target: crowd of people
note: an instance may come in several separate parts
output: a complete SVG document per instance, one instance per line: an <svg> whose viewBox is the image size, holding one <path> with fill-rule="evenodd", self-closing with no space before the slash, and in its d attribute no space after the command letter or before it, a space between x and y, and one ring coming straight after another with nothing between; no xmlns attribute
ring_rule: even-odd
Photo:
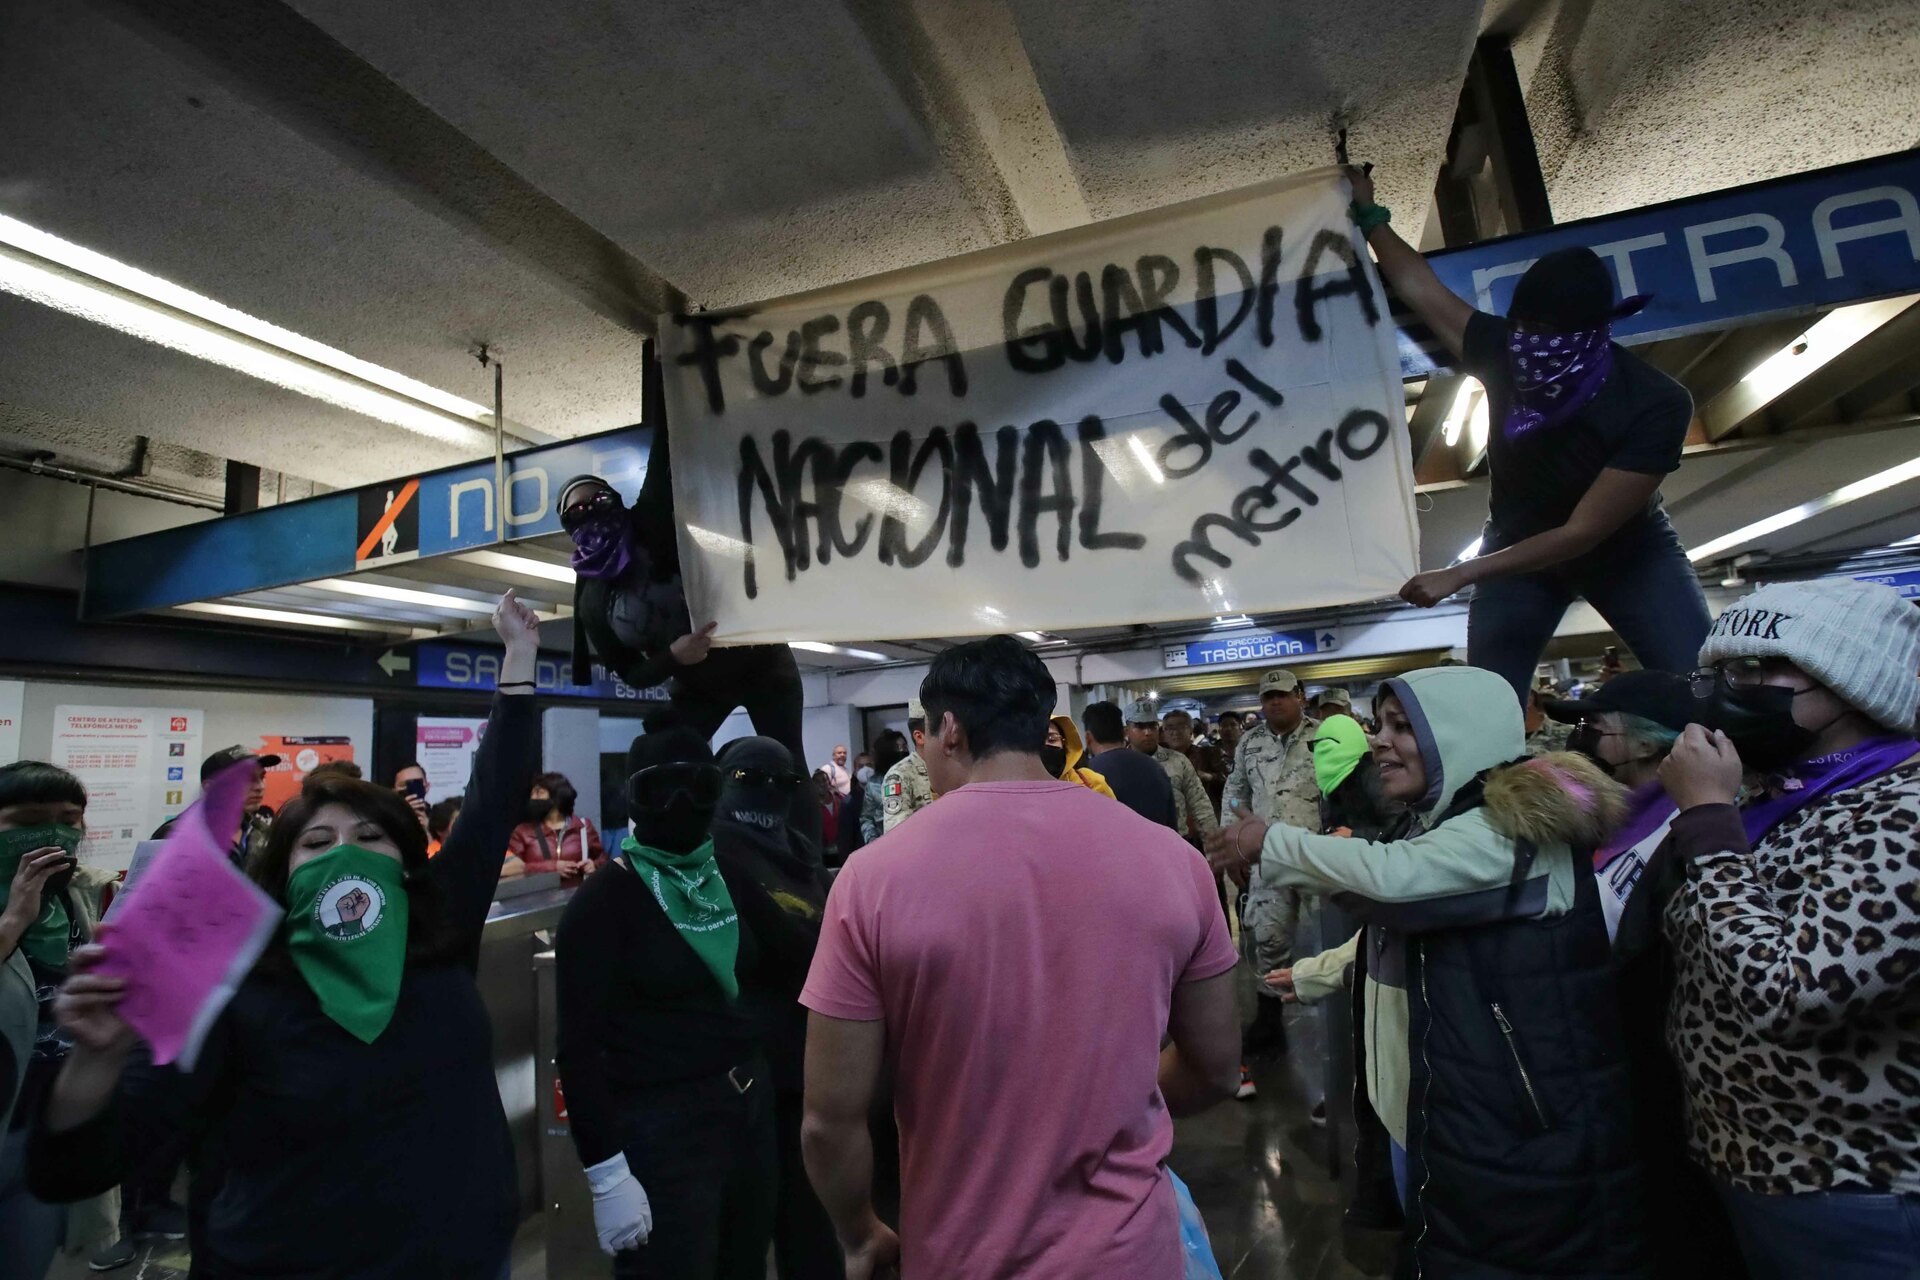
<svg viewBox="0 0 1920 1280"><path fill-rule="evenodd" d="M566 776L539 772L535 616L508 594L493 619L504 646L497 692L464 795L436 800L417 764L375 784L347 762L320 768L272 815L256 789L266 761L236 746L208 759L202 781L243 769L255 783L228 854L286 917L218 1016L191 1071L156 1063L124 1016L100 874L78 859L89 796L72 773L31 760L0 767L0 1280L42 1280L63 1239L84 1232L188 1238L196 1277L505 1277L520 1206L476 969L482 924L502 878L550 871L572 890L556 933L557 1057L596 1234L615 1276L697 1280L825 1278L1150 1277L1188 1275L1181 1223L1193 1208L1166 1170L1175 1119L1254 1092L1251 1059L1288 1051L1288 1004L1350 1000L1355 1042L1355 1224L1399 1229L1409 1273L1425 1276L1732 1277L1868 1280L1914 1274L1920 1235L1920 611L1887 587L1846 580L1770 582L1714 618L1658 499L1692 413L1684 389L1609 341L1610 322L1631 311L1590 249L1548 254L1524 274L1506 318L1479 312L1446 290L1354 169L1354 216L1393 290L1488 388L1493 499L1480 555L1409 580L1401 595L1424 608L1471 586L1467 661L1405 672L1371 689L1309 688L1284 668L1260 675L1257 712L1206 723L1148 700L1058 708L1053 674L1010 636L953 645L934 658L899 730L807 768L798 669L787 646L719 647L686 608L658 361L644 363L653 457L635 505L592 475L562 485L557 512L574 545L577 682L594 661L668 701L627 756L624 830L601 835ZM1537 662L1564 609L1586 597L1634 652L1577 692L1537 684ZM713 734L740 707L756 732L712 750Z"/></svg>

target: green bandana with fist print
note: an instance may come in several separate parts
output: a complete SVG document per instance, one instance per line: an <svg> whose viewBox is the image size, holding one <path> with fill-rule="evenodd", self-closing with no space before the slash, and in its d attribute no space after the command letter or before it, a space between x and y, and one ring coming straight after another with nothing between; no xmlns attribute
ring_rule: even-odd
<svg viewBox="0 0 1920 1280"><path fill-rule="evenodd" d="M327 1016L362 1042L371 1044L386 1028L392 1018L404 972L410 909L399 860L353 845L340 845L302 865L290 875L285 935L291 957Z"/></svg>

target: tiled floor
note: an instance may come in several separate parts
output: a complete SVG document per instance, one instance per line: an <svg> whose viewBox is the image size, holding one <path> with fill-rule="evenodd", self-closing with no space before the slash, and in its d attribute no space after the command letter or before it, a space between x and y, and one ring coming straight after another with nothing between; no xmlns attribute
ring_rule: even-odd
<svg viewBox="0 0 1920 1280"><path fill-rule="evenodd" d="M1341 1228L1345 1193L1327 1174L1327 1131L1308 1122L1313 1096L1303 1065L1317 1060L1318 1024L1311 1015L1297 1015L1292 1024L1293 1052L1286 1057L1254 1064L1260 1095L1252 1101L1228 1103L1179 1125L1170 1166L1189 1184L1208 1226L1216 1257L1226 1280L1363 1280L1391 1275L1392 1236ZM543 1224L537 1219L522 1231L514 1250L513 1280L602 1280L604 1269L582 1277L547 1277ZM183 1280L181 1247L156 1249L138 1265L109 1274L129 1280ZM63 1259L48 1280L78 1280L89 1275L83 1259Z"/></svg>

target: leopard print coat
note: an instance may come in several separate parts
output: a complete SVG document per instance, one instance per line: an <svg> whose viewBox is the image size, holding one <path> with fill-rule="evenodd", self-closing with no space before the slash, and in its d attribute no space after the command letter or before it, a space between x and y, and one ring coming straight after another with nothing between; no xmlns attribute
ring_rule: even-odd
<svg viewBox="0 0 1920 1280"><path fill-rule="evenodd" d="M1689 1147L1695 1160L1736 1186L1761 1194L1813 1193L1841 1186L1920 1195L1920 764L1912 762L1793 814L1749 851L1736 809L1709 805L1680 815L1672 831L1688 864L1685 882L1666 907L1665 926L1678 976L1668 1017L1668 1042L1687 1086Z"/></svg>

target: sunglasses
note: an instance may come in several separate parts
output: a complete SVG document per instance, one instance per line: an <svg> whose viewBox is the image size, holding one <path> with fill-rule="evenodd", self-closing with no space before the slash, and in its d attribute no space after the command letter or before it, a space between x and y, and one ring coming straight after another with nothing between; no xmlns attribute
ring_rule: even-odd
<svg viewBox="0 0 1920 1280"><path fill-rule="evenodd" d="M605 489L590 490L589 495L569 504L562 512L560 517L563 528L570 531L580 524L605 511L618 507L620 502L617 494Z"/></svg>
<svg viewBox="0 0 1920 1280"><path fill-rule="evenodd" d="M777 790L795 790L809 783L809 778L790 773L779 773L745 767L728 770L726 774L727 780L744 786Z"/></svg>
<svg viewBox="0 0 1920 1280"><path fill-rule="evenodd" d="M651 766L631 776L627 784L627 797L630 809L665 810L681 799L697 808L710 808L718 804L722 785L722 773L715 765L704 763L683 762Z"/></svg>

